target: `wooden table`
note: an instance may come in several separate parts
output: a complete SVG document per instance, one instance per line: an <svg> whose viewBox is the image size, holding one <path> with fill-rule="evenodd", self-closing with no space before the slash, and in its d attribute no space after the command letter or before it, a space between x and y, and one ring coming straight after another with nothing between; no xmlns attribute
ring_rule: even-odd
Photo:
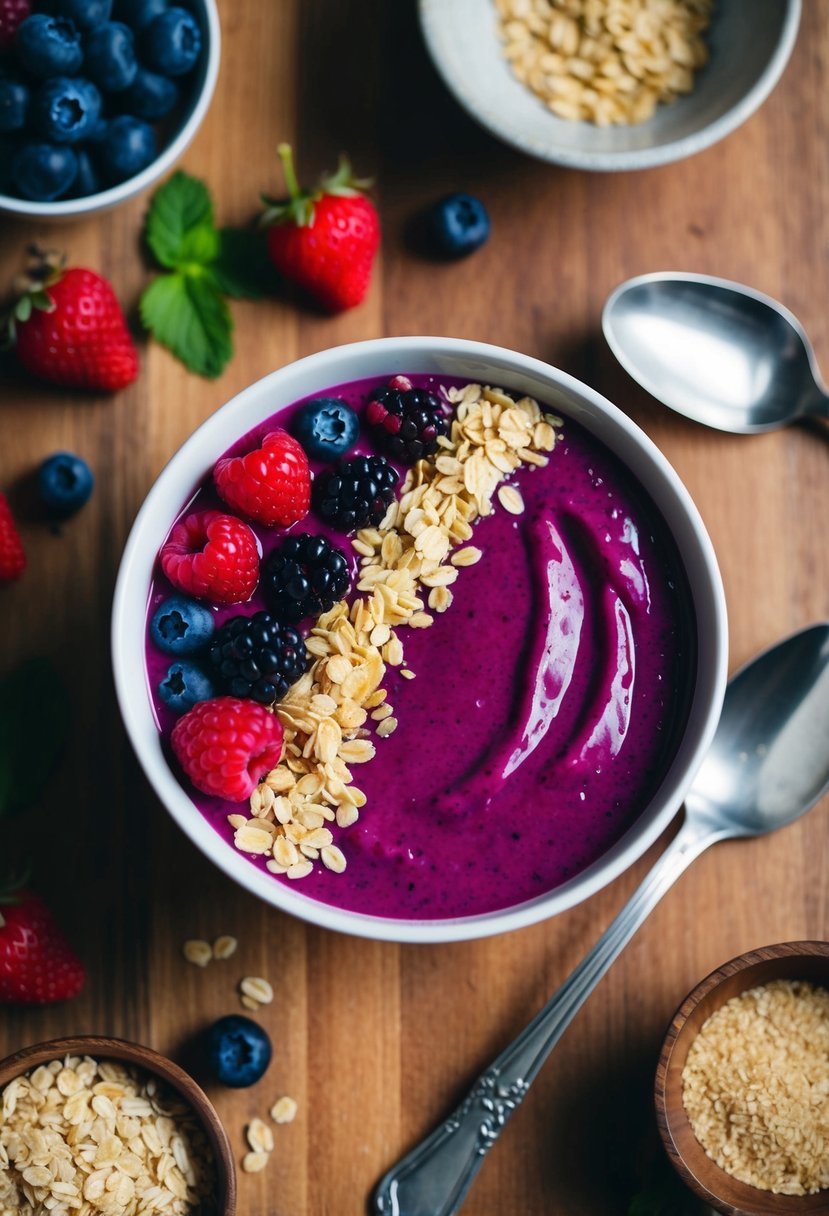
<svg viewBox="0 0 829 1216"><path fill-rule="evenodd" d="M829 369L829 163L827 159L829 2L810 0L786 76L760 112L724 142L699 156L652 172L595 177L539 164L495 143L460 112L426 61L411 0L226 1L221 76L207 120L182 164L211 184L221 223L245 223L256 210L258 190L277 187L275 145L290 138L306 176L314 175L347 147L359 171L375 173L384 229L382 254L367 303L336 319L320 318L288 300L234 304L236 356L220 380L209 383L189 374L156 344L143 345L140 380L113 400L37 388L10 371L0 383L0 488L11 489L48 453L65 447L85 455L98 473L95 498L58 538L36 522L22 524L31 565L23 581L0 592L0 671L31 654L52 656L71 689L75 711L70 749L51 787L19 827L34 856L37 880L88 964L90 981L82 997L66 1007L1 1011L0 1054L60 1033L113 1032L179 1056L205 1022L239 1007L235 987L243 974L269 976L277 998L260 1016L275 1041L275 1062L259 1086L238 1092L211 1090L240 1159L244 1124L285 1092L299 1100L297 1121L276 1131L276 1150L266 1173L239 1177L243 1216L345 1216L362 1212L375 1179L458 1099L474 1076L559 984L627 898L662 845L591 901L545 924L493 940L430 948L371 943L311 928L262 904L229 882L184 839L152 795L131 753L115 707L108 647L108 620L115 573L128 528L156 474L193 428L240 388L286 362L324 347L383 334L447 334L499 343L548 360L579 376L632 413L674 464L702 511L721 562L729 605L732 667L794 629L829 615L829 486L826 439L804 427L747 440L688 424L651 402L616 366L599 333L600 308L608 292L626 276L664 268L707 272L746 282L781 299L799 316ZM622 1213L655 1151L650 1091L660 1037L675 1006L700 976L740 951L773 941L826 936L829 929L829 839L825 805L772 839L720 845L681 880L633 941L568 1033L483 1169L465 1209L469 1216L601 1216ZM131 309L148 275L138 240L146 197L99 218L58 229L4 221L0 236L4 283L18 267L21 248L33 238L66 243L73 261L105 272ZM406 223L422 204L456 187L479 194L492 212L493 237L484 250L459 265L437 266L408 251ZM203 971L182 961L182 941L221 933L239 937L238 955Z"/></svg>

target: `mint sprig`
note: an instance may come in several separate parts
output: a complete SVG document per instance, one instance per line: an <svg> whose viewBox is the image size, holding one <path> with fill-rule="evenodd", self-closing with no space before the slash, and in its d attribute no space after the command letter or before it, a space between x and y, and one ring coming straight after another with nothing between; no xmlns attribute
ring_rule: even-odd
<svg viewBox="0 0 829 1216"><path fill-rule="evenodd" d="M210 379L220 375L233 353L233 321L225 297L257 299L274 291L279 280L267 257L265 235L251 230L216 227L212 199L205 183L179 170L153 194L145 225L145 239L150 250L165 272L157 276L142 293L139 306L142 322L161 344L168 348L189 370Z"/></svg>

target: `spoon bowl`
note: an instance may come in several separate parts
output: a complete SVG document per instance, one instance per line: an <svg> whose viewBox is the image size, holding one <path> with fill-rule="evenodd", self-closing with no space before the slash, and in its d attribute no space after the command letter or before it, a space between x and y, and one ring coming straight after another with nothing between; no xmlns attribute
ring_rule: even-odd
<svg viewBox="0 0 829 1216"><path fill-rule="evenodd" d="M829 786L829 647L829 623L805 629L761 653L731 679L727 687L721 717L711 746L685 798L686 819L729 828L731 837L761 835L788 824L816 802Z"/></svg>
<svg viewBox="0 0 829 1216"><path fill-rule="evenodd" d="M770 297L729 280L694 274L654 273L626 280L609 297L603 310L602 327L611 350L630 376L662 403L691 419L717 429L744 434L765 432L810 416L829 418L829 401L810 342L795 315Z"/></svg>
<svg viewBox="0 0 829 1216"><path fill-rule="evenodd" d="M757 836L787 825L809 810L829 787L829 622L819 623L788 638L757 656L730 680L714 739L687 796L685 822L666 850L597 943L521 1033L479 1077L456 1111L389 1170L375 1189L372 1210L380 1216L451 1216L459 1210L482 1162L569 1024L638 928L685 869L711 845L728 838Z"/></svg>

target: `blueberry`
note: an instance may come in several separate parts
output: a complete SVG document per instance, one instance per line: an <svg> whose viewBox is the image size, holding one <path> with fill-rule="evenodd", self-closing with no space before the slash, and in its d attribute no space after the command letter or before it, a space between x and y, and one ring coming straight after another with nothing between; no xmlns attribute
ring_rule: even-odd
<svg viewBox="0 0 829 1216"><path fill-rule="evenodd" d="M125 92L121 100L128 111L138 117L149 120L155 120L166 116L177 103L179 96L179 89L176 82L167 77L149 70L139 65L134 81Z"/></svg>
<svg viewBox="0 0 829 1216"><path fill-rule="evenodd" d="M359 434L359 421L355 412L340 399L322 397L306 402L295 415L291 427L293 435L303 446L310 457L325 461L334 459L351 449L356 442Z"/></svg>
<svg viewBox="0 0 829 1216"><path fill-rule="evenodd" d="M101 188L99 176L91 157L85 148L76 149L78 169L74 183L69 193L70 197L84 198L99 192Z"/></svg>
<svg viewBox="0 0 829 1216"><path fill-rule="evenodd" d="M0 76L0 133L9 133L24 129L30 97L29 89L24 82L11 76Z"/></svg>
<svg viewBox="0 0 829 1216"><path fill-rule="evenodd" d="M484 205L477 199L465 193L455 193L439 200L430 208L429 217L431 233L438 251L447 256L454 257L464 256L476 250L486 242L490 234L490 221Z"/></svg>
<svg viewBox="0 0 829 1216"><path fill-rule="evenodd" d="M214 698L217 694L215 686L206 674L195 664L185 659L180 659L171 664L164 678L158 685L158 692L162 700L172 711L182 714L191 709L196 703Z"/></svg>
<svg viewBox="0 0 829 1216"><path fill-rule="evenodd" d="M206 1038L206 1052L208 1065L219 1082L230 1087L238 1088L250 1086L261 1078L269 1065L272 1053L270 1040L265 1030L253 1020L241 1015L233 1014L221 1018L209 1028Z"/></svg>
<svg viewBox="0 0 829 1216"><path fill-rule="evenodd" d="M51 14L68 18L72 20L79 30L86 32L100 25L109 20L112 7L112 0L49 0L48 4L41 0L40 8L47 11Z"/></svg>
<svg viewBox="0 0 829 1216"><path fill-rule="evenodd" d="M135 52L133 34L129 27L119 22L107 22L91 32L85 43L85 69L96 83L106 92L121 92L130 86L135 78L138 68Z"/></svg>
<svg viewBox="0 0 829 1216"><path fill-rule="evenodd" d="M208 608L194 600L178 596L173 596L163 601L156 610L151 620L150 633L153 643L163 652L178 656L193 654L207 645L215 630L214 616Z"/></svg>
<svg viewBox="0 0 829 1216"><path fill-rule="evenodd" d="M101 97L95 85L85 79L56 76L42 83L32 99L32 124L37 133L47 140L57 143L75 143L87 137L97 124L101 107Z"/></svg>
<svg viewBox="0 0 829 1216"><path fill-rule="evenodd" d="M136 31L144 28L153 20L167 9L169 0L116 0L115 11L117 18L131 26Z"/></svg>
<svg viewBox="0 0 829 1216"><path fill-rule="evenodd" d="M13 157L10 170L12 182L21 195L35 201L50 201L58 198L67 192L74 182L78 169L77 157L69 146L45 143L29 143L23 145Z"/></svg>
<svg viewBox="0 0 829 1216"><path fill-rule="evenodd" d="M109 122L100 146L101 160L111 181L119 182L137 174L155 159L157 149L155 132L149 124L130 115L120 115Z"/></svg>
<svg viewBox="0 0 829 1216"><path fill-rule="evenodd" d="M53 518L64 519L76 513L90 498L94 485L94 477L87 463L80 456L67 452L58 452L46 459L38 470L37 482L39 495Z"/></svg>
<svg viewBox="0 0 829 1216"><path fill-rule="evenodd" d="M26 70L38 77L46 77L57 74L71 75L79 70L83 61L83 54L80 35L76 26L70 19L39 12L29 16L18 26L14 45L19 61Z"/></svg>
<svg viewBox="0 0 829 1216"><path fill-rule="evenodd" d="M144 33L144 56L150 68L169 76L177 76L186 73L196 64L201 48L201 31L194 17L182 7L171 7L155 18L147 27Z"/></svg>

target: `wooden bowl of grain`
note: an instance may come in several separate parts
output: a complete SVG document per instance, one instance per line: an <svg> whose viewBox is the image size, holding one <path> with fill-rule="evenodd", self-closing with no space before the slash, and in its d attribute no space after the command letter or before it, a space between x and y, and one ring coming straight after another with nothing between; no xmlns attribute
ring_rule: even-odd
<svg viewBox="0 0 829 1216"><path fill-rule="evenodd" d="M657 1124L668 1156L682 1179L703 1201L727 1216L798 1216L829 1211L829 1134L829 1061L829 942L803 941L767 946L741 955L711 973L686 997L671 1021L660 1055L655 1082Z"/></svg>
<svg viewBox="0 0 829 1216"><path fill-rule="evenodd" d="M171 1190L171 1204L163 1210L171 1216L236 1216L236 1182L233 1156L225 1129L210 1101L195 1081L173 1062L145 1046L112 1038L87 1035L48 1041L23 1049L0 1062L0 1211L16 1187L30 1187L36 1205L51 1191L49 1207L59 1210L81 1196L97 1208L110 1191L118 1210L132 1210L148 1186Z"/></svg>

